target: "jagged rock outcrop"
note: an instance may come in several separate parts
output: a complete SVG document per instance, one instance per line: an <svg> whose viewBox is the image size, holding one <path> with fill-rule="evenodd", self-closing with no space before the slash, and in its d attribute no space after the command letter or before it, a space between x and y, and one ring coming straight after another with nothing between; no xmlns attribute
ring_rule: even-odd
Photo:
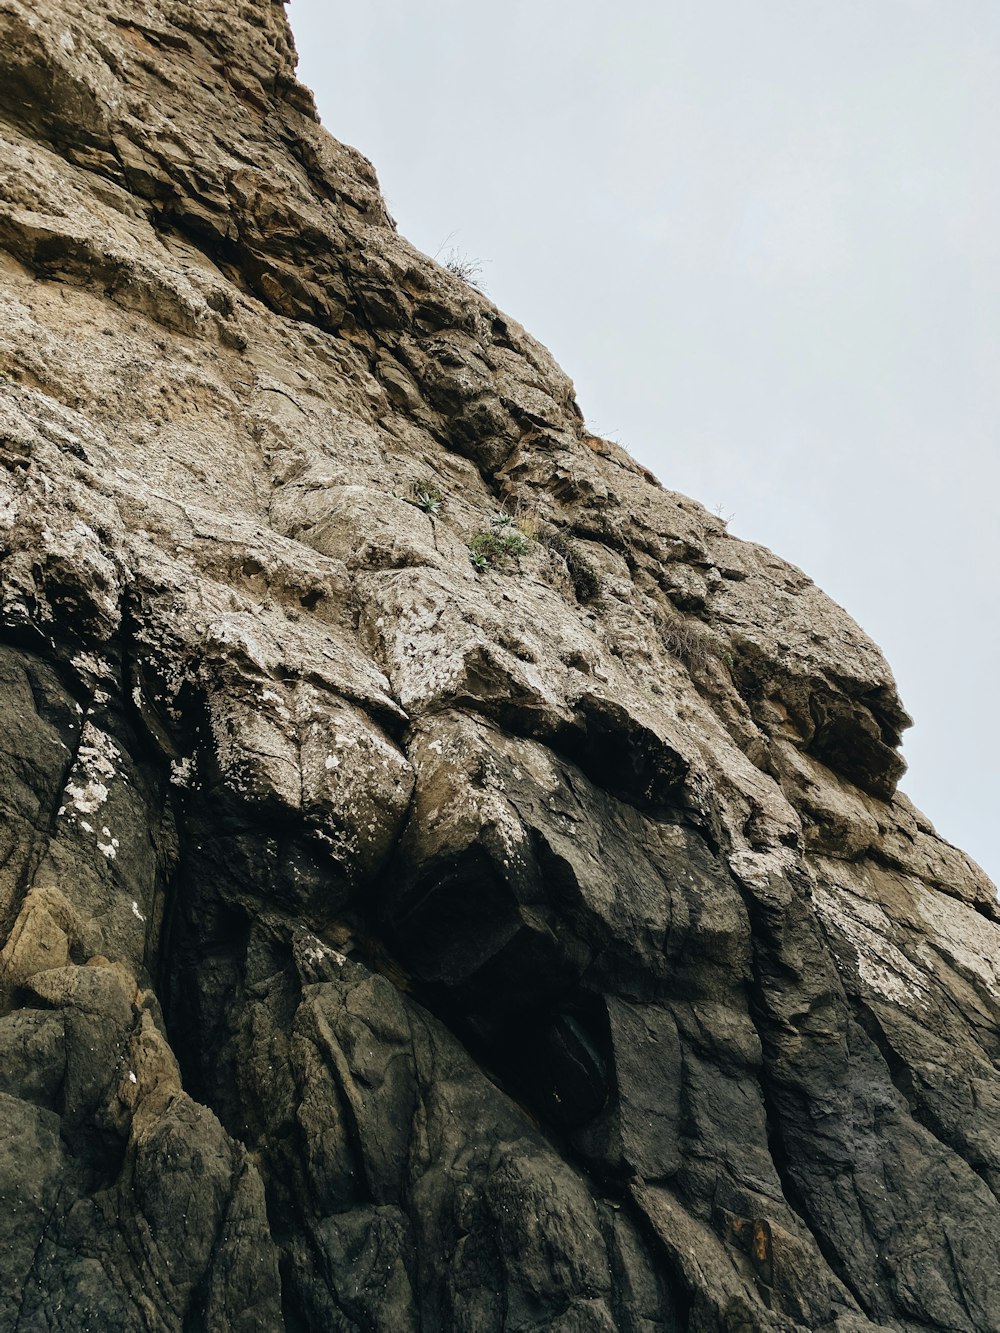
<svg viewBox="0 0 1000 1333"><path fill-rule="evenodd" d="M1000 1325L1000 925L993 886L897 792L904 713L879 650L807 578L658 483L616 446L587 434L568 379L516 324L397 235L367 161L326 136L299 85L283 7L268 0L0 0L0 271L0 515L0 809L0 1329L55 1330L621 1330L996 1330Z"/></svg>

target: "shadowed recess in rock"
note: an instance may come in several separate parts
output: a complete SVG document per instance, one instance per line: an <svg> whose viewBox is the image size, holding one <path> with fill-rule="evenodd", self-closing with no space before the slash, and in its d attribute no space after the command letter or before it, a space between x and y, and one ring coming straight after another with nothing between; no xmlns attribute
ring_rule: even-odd
<svg viewBox="0 0 1000 1333"><path fill-rule="evenodd" d="M519 326L396 233L369 163L318 126L279 3L8 0L0 6L0 524L0 1326L20 1333L379 1330L536 1333L864 1333L873 1329L992 1333L1000 1324L999 918L994 886L898 792L905 713L879 649L799 571L749 543L585 428L568 378Z"/></svg>

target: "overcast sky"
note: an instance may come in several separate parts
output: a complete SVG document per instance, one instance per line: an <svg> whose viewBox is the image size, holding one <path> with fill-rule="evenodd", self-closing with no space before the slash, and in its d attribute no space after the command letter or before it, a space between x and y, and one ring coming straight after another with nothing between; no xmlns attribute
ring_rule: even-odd
<svg viewBox="0 0 1000 1333"><path fill-rule="evenodd" d="M940 829L1000 879L1000 705L997 701L1000 603L1000 5L993 0L591 0L364 0L292 0L302 79L314 89L326 128L372 158L399 230L428 254L455 248L484 263L488 295L548 346L573 379L590 427L623 443L665 483L732 517L729 528L799 565L859 621L885 650L917 726L907 735L904 789Z"/></svg>

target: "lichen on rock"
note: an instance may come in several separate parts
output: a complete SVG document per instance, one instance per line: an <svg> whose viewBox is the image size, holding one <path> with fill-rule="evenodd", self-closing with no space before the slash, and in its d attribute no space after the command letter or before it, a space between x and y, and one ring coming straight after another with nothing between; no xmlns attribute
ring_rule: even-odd
<svg viewBox="0 0 1000 1333"><path fill-rule="evenodd" d="M998 907L993 885L898 792L905 713L879 649L798 570L747 542L585 428L568 378L515 322L397 235L368 162L324 133L295 71L284 8L271 1L1 0L0 55L0 623L0 1326L14 1330L640 1330L995 1330L1000 1324ZM508 559L473 563L469 546L499 520L523 519Z"/></svg>

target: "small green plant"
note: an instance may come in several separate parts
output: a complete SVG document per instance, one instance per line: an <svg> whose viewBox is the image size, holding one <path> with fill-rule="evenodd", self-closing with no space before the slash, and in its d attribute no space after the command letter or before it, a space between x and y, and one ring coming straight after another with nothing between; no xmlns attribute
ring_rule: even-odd
<svg viewBox="0 0 1000 1333"><path fill-rule="evenodd" d="M432 482L414 482L411 487L410 502L433 518L440 512L446 498Z"/></svg>
<svg viewBox="0 0 1000 1333"><path fill-rule="evenodd" d="M511 559L525 555L530 548L530 542L521 532L509 524L502 523L474 535L469 544L470 558L473 565L480 573L492 568L502 569L507 567Z"/></svg>

